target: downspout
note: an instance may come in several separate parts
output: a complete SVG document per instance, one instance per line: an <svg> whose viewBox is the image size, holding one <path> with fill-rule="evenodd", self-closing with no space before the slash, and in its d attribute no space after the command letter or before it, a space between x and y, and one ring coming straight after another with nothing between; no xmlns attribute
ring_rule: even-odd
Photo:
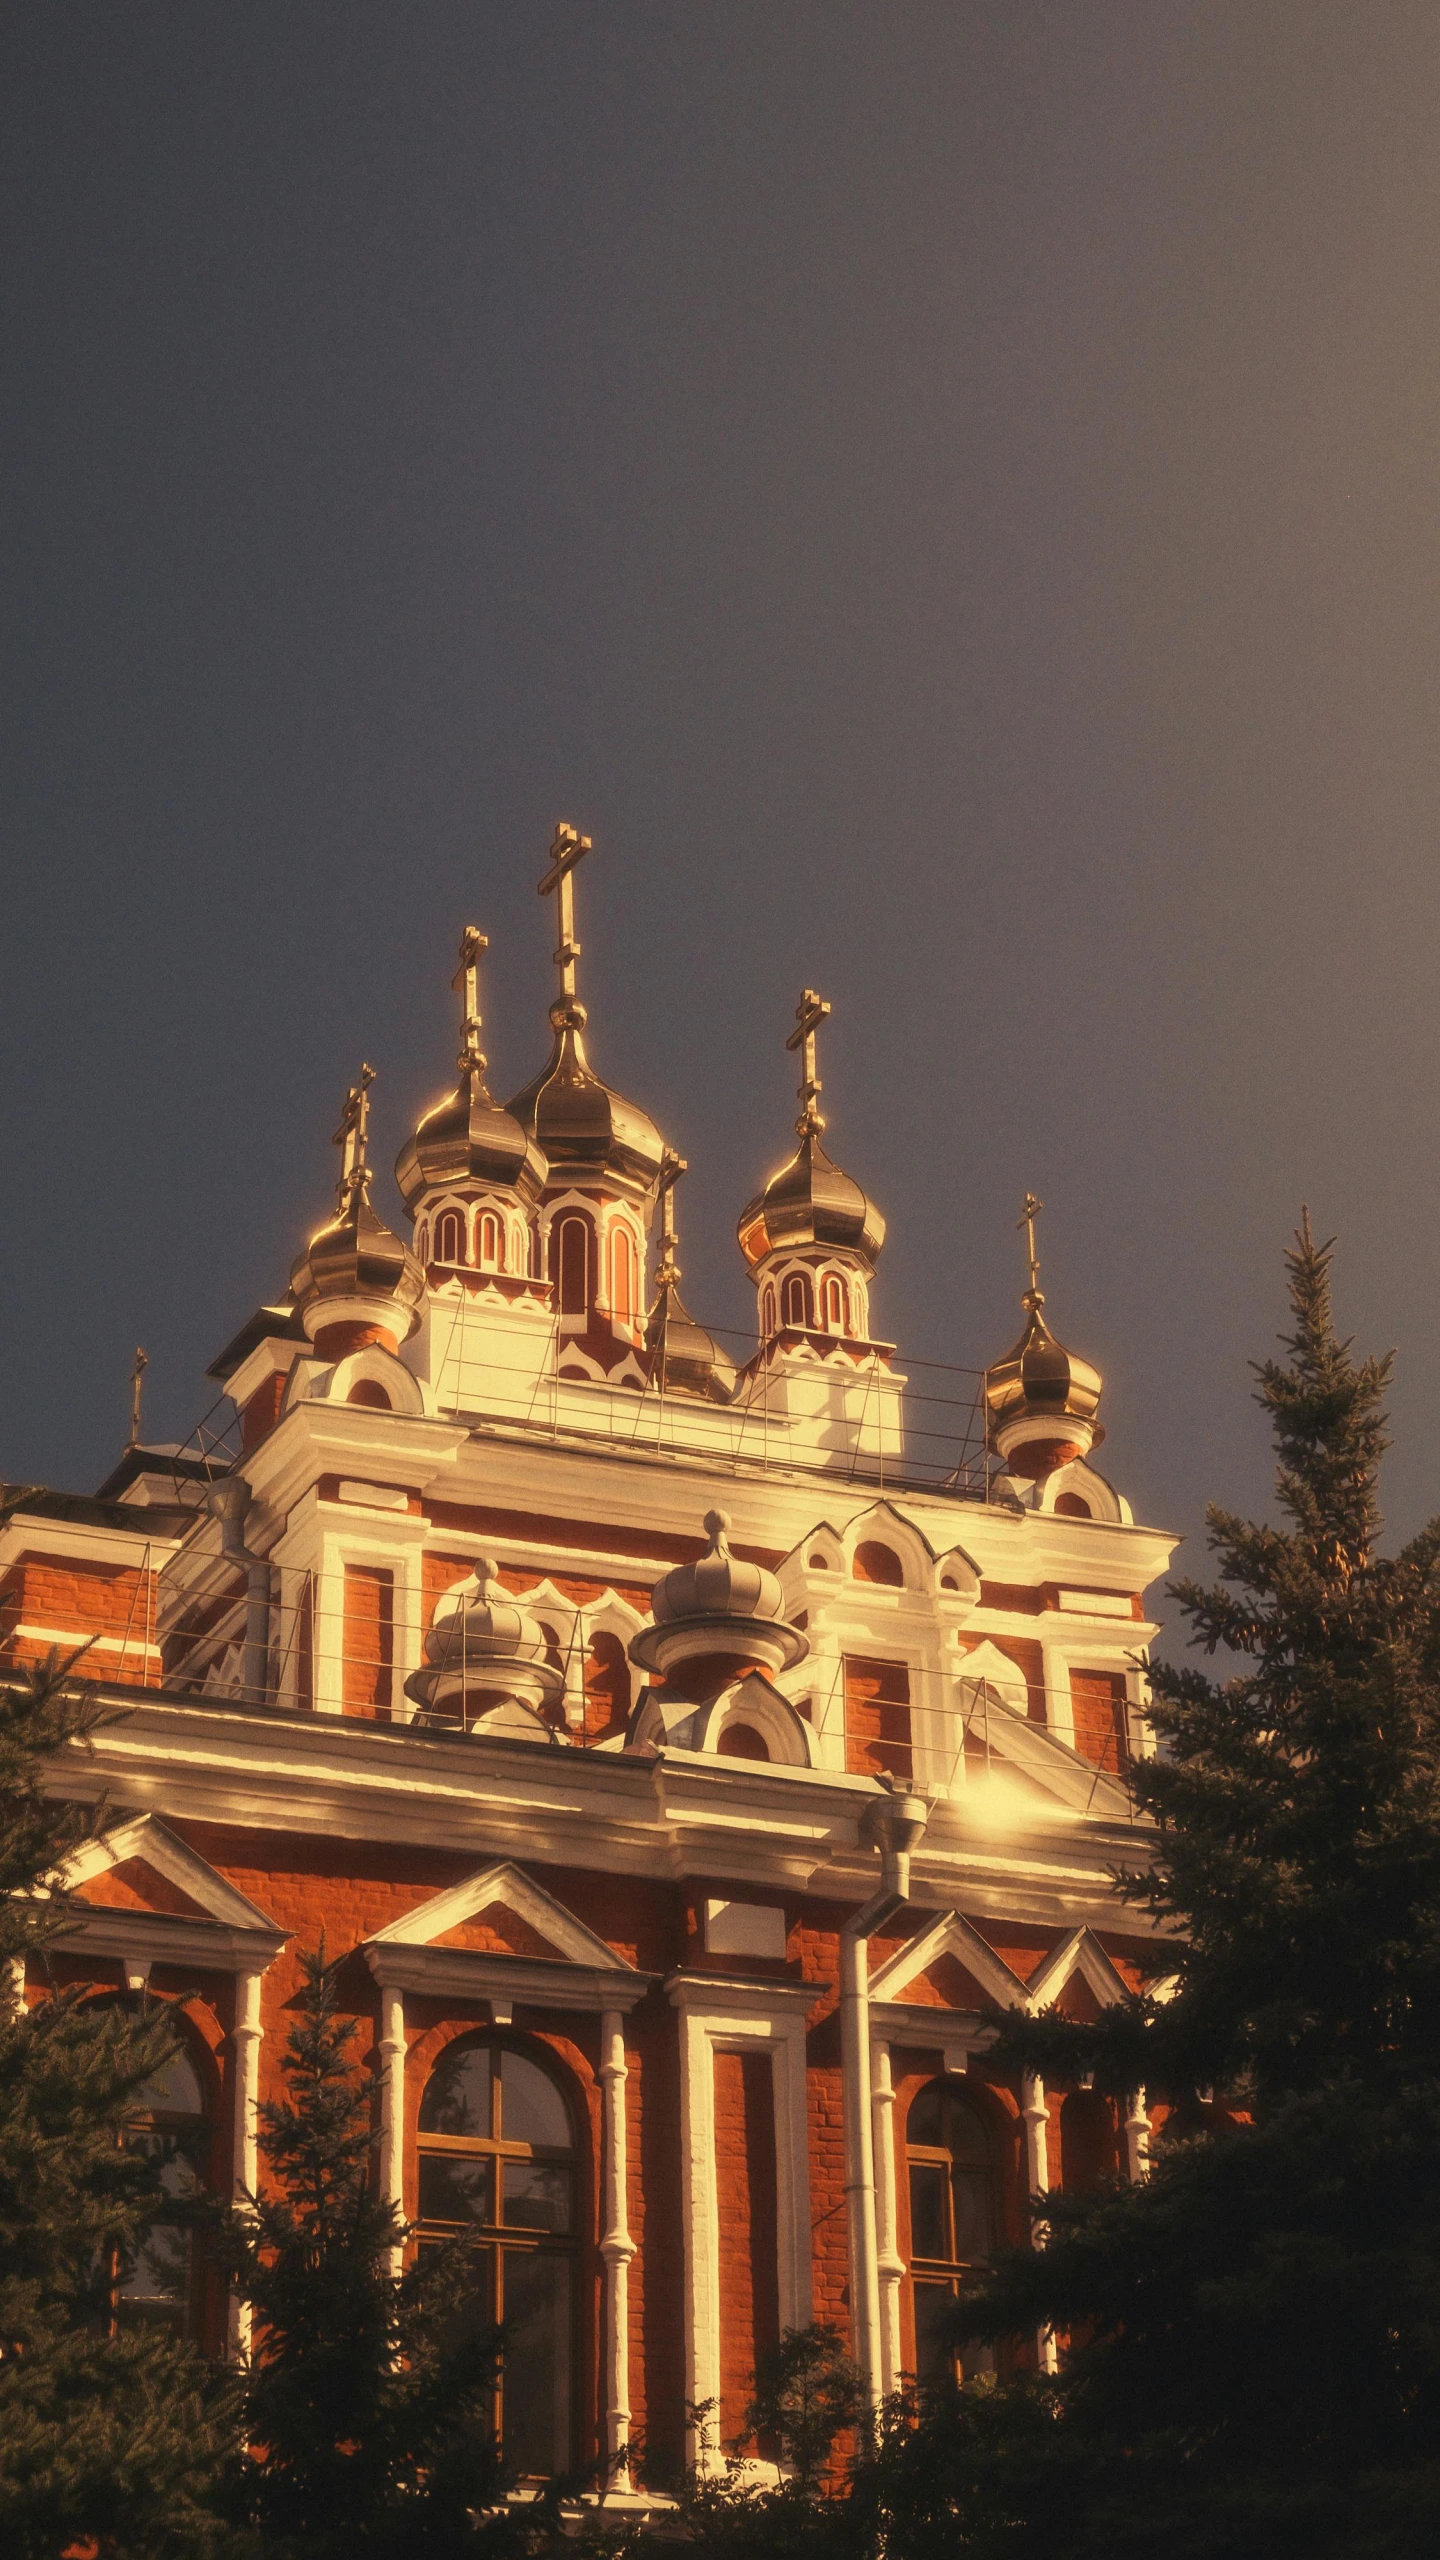
<svg viewBox="0 0 1440 2560"><path fill-rule="evenodd" d="M244 1541L244 1524L253 1500L253 1489L243 1477L232 1475L208 1487L207 1506L220 1523L223 1557L246 1568L246 1617L242 1664L242 1693L248 1701L263 1705L268 1687L272 1571L268 1561L250 1552Z"/></svg>
<svg viewBox="0 0 1440 2560"><path fill-rule="evenodd" d="M840 1935L840 2012L845 2145L845 2186L850 2254L855 2359L872 2409L880 2407L883 2391L871 2069L868 1941L907 1903L911 1854L926 1828L930 1808L924 1797L891 1789L868 1809L863 1829L880 1852L881 1879L878 1891L845 1923Z"/></svg>

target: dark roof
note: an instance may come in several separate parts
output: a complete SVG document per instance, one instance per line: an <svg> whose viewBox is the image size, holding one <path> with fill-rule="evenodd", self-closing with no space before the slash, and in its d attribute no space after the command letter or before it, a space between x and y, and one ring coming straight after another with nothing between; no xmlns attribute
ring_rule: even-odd
<svg viewBox="0 0 1440 2560"><path fill-rule="evenodd" d="M222 1456L217 1464L176 1443L129 1444L97 1490L97 1500L116 1503L139 1478L155 1475L169 1477L176 1485L179 1500L179 1484L190 1482L202 1485L229 1471L229 1458Z"/></svg>
<svg viewBox="0 0 1440 2560"><path fill-rule="evenodd" d="M208 1366L206 1375L223 1383L262 1341L268 1338L305 1340L304 1328L294 1303L288 1300L282 1304L262 1306L251 1315L233 1338Z"/></svg>
<svg viewBox="0 0 1440 2560"><path fill-rule="evenodd" d="M72 1522L78 1525L115 1528L142 1535L178 1536L194 1524L194 1512L187 1507L163 1505L135 1505L101 1497L69 1494L49 1488L0 1483L0 1507L14 1503L11 1520L34 1518Z"/></svg>

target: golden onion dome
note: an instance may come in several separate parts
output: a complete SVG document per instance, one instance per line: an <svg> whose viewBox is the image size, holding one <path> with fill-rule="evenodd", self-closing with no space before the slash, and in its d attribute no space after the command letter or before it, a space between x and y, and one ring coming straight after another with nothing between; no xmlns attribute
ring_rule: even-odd
<svg viewBox="0 0 1440 2560"><path fill-rule="evenodd" d="M368 1195L372 1172L367 1160L368 1090L375 1071L366 1065L356 1085L349 1090L334 1141L343 1154L335 1215L315 1231L290 1272L291 1293L306 1332L316 1342L327 1325L327 1308L335 1304L337 1321L372 1325L401 1342L414 1330L426 1291L425 1274L417 1259L370 1206Z"/></svg>
<svg viewBox="0 0 1440 2560"><path fill-rule="evenodd" d="M358 1190L348 1205L314 1233L291 1269L290 1285L299 1313L313 1339L317 1315L324 1302L336 1300L384 1302L394 1307L396 1340L406 1339L414 1329L426 1286L423 1269L413 1254L371 1208Z"/></svg>
<svg viewBox="0 0 1440 2560"><path fill-rule="evenodd" d="M665 1151L660 1133L644 1111L609 1088L590 1068L582 1036L588 1013L577 1000L563 998L551 1005L549 1017L556 1036L551 1056L542 1073L511 1100L507 1109L547 1159L551 1187L562 1181L609 1180L630 1197L643 1200L654 1189Z"/></svg>
<svg viewBox="0 0 1440 2560"><path fill-rule="evenodd" d="M788 1247L807 1245L844 1248L858 1255L872 1271L885 1240L886 1224L882 1214L857 1181L836 1167L823 1146L817 1127L804 1130L797 1151L745 1208L736 1228L741 1250L752 1269L771 1253Z"/></svg>
<svg viewBox="0 0 1440 2560"><path fill-rule="evenodd" d="M454 1092L426 1112L396 1159L395 1180L412 1214L427 1192L469 1184L511 1189L529 1206L539 1200L549 1171L544 1154L517 1118L494 1100L478 1068L466 1067Z"/></svg>
<svg viewBox="0 0 1440 2560"><path fill-rule="evenodd" d="M1103 1379L1093 1365L1061 1344L1044 1322L1042 1296L1036 1290L1026 1295L1027 1322L1020 1338L1004 1358L986 1370L984 1391L989 1443L1018 1471L1038 1478L1088 1452L1106 1437L1097 1419Z"/></svg>

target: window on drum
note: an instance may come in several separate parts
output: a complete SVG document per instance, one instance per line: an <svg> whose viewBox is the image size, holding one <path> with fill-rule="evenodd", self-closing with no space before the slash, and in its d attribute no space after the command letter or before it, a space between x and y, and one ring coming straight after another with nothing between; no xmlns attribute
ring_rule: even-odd
<svg viewBox="0 0 1440 2560"><path fill-rule="evenodd" d="M421 2248L468 2237L473 2247L474 2284L468 2316L479 2334L503 2329L503 2352L494 2399L494 2424L508 2460L522 2477L547 2477L569 2468L575 2458L578 2286L577 2159L572 2111L550 2061L496 2037L465 2038L447 2048L427 2084L419 2115L419 2219Z"/></svg>

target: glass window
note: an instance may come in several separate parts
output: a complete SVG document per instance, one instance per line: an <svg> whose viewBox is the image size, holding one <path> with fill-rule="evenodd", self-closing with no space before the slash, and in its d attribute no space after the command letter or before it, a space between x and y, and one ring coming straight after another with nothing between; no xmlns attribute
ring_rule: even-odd
<svg viewBox="0 0 1440 2560"><path fill-rule="evenodd" d="M464 1223L460 1213L452 1208L441 1213L435 1223L435 1257L440 1263L459 1264L465 1260Z"/></svg>
<svg viewBox="0 0 1440 2560"><path fill-rule="evenodd" d="M785 1279L783 1291L784 1319L787 1326L810 1328L812 1321L811 1290L808 1277L800 1273L792 1273Z"/></svg>
<svg viewBox="0 0 1440 2560"><path fill-rule="evenodd" d="M991 2125L980 2107L947 2079L922 2089L911 2103L907 2125L907 2160L917 2377L924 2382L951 2371L969 2376L993 2370L993 2350L978 2344L957 2353L950 2320L964 2285L983 2272L997 2238L996 2173Z"/></svg>
<svg viewBox="0 0 1440 2560"><path fill-rule="evenodd" d="M124 2136L125 2148L147 2155L155 2164L168 2203L132 2251L112 2250L110 2272L112 2326L117 2330L144 2324L161 2324L182 2337L198 2338L200 2323L195 2238L184 2209L203 2189L211 2136L200 2073L182 2048L135 2095L131 2122Z"/></svg>
<svg viewBox="0 0 1440 2560"><path fill-rule="evenodd" d="M472 2316L479 2327L501 2329L502 2355L493 2419L508 2456L523 2475L547 2475L568 2468L574 2459L574 2398L577 2204L574 2124L566 2097L549 2062L494 2038L456 2042L441 2058L424 2092L419 2119L419 2215L423 2245L468 2232L475 2238Z"/></svg>
<svg viewBox="0 0 1440 2560"><path fill-rule="evenodd" d="M503 1269L505 1261L504 1246L504 1231L497 1215L490 1211L484 1211L479 1222L479 1259L482 1267L489 1269Z"/></svg>

